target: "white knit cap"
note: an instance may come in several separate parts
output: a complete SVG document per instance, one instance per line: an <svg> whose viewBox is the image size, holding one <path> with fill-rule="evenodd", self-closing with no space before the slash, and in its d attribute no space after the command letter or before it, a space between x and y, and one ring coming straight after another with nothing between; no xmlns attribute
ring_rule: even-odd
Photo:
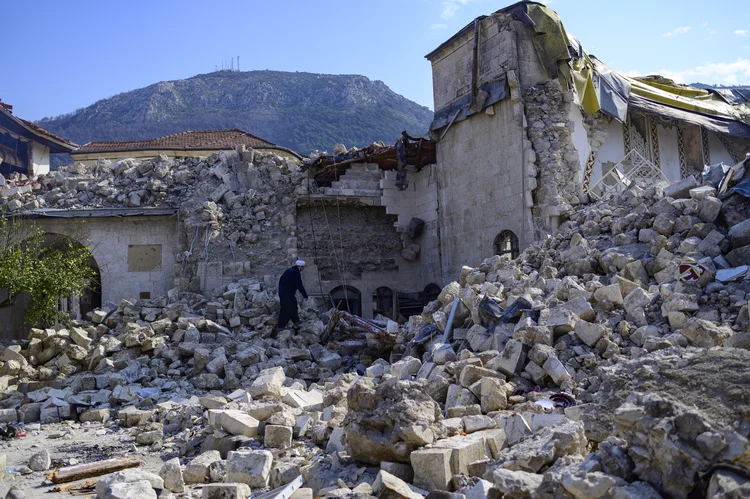
<svg viewBox="0 0 750 499"><path fill-rule="evenodd" d="M295 262L295 266L305 267L306 263L304 260L298 260Z"/></svg>

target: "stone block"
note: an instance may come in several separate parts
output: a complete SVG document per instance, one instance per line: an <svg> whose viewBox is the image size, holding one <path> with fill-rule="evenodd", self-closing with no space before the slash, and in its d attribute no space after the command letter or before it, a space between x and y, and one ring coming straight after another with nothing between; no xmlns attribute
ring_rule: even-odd
<svg viewBox="0 0 750 499"><path fill-rule="evenodd" d="M326 453L341 452L345 451L344 436L344 428L338 427L333 429L327 443L326 448Z"/></svg>
<svg viewBox="0 0 750 499"><path fill-rule="evenodd" d="M482 415L467 415L462 418L466 434L470 434L479 431L494 428L497 426L495 420L488 416Z"/></svg>
<svg viewBox="0 0 750 499"><path fill-rule="evenodd" d="M422 365L421 361L419 359L412 357L406 357L391 365L391 375L401 380L411 378L412 375L417 373Z"/></svg>
<svg viewBox="0 0 750 499"><path fill-rule="evenodd" d="M618 305L623 305L623 297L621 288L619 284L615 283L610 285L601 287L595 291L593 297L598 302L609 302Z"/></svg>
<svg viewBox="0 0 750 499"><path fill-rule="evenodd" d="M485 413L493 411L505 409L507 406L507 393L504 387L505 382L500 379L489 377L481 379L480 392L480 398L481 410Z"/></svg>
<svg viewBox="0 0 750 499"><path fill-rule="evenodd" d="M44 449L31 456L28 463L29 468L34 471L45 471L49 469L51 465L51 457L47 449Z"/></svg>
<svg viewBox="0 0 750 499"><path fill-rule="evenodd" d="M194 458L187 466L183 473L183 477L186 484L202 484L208 476L209 466L214 462L221 460L220 452L215 450L211 450L202 453Z"/></svg>
<svg viewBox="0 0 750 499"><path fill-rule="evenodd" d="M466 499L484 499L490 497L490 489L495 485L490 482L483 479L479 479L476 483L465 492Z"/></svg>
<svg viewBox="0 0 750 499"><path fill-rule="evenodd" d="M446 449L450 449L451 453L450 462L451 470L453 474L463 473L468 475L468 468L469 464L485 459L491 456L491 452L483 437L465 436L461 435L440 440L433 444L433 448ZM415 476L417 472L415 467ZM413 461L412 466L414 467Z"/></svg>
<svg viewBox="0 0 750 499"><path fill-rule="evenodd" d="M0 423L13 423L18 422L18 414L15 408L9 408L7 409L0 409Z"/></svg>
<svg viewBox="0 0 750 499"><path fill-rule="evenodd" d="M433 448L429 449L422 449L412 452L410 456L411 465L414 472L414 485L430 491L435 490L448 490L452 476L451 465L452 450L448 448Z"/></svg>
<svg viewBox="0 0 750 499"><path fill-rule="evenodd" d="M114 483L103 488L101 493L96 496L105 499L131 499L135 498L142 499L157 499L156 492L147 480L138 480L133 482L123 483Z"/></svg>
<svg viewBox="0 0 750 499"><path fill-rule="evenodd" d="M605 333L606 329L603 325L583 321L581 321L576 324L575 330L575 335L585 344L590 347L593 347Z"/></svg>
<svg viewBox="0 0 750 499"><path fill-rule="evenodd" d="M689 194L692 199L699 201L704 198L708 196L716 196L716 189L712 186L706 185L698 187L690 189Z"/></svg>
<svg viewBox="0 0 750 499"><path fill-rule="evenodd" d="M291 447L293 432L292 426L272 425L266 425L264 435L264 445L268 448L286 448Z"/></svg>
<svg viewBox="0 0 750 499"><path fill-rule="evenodd" d="M87 332L81 328L73 327L70 331L70 337L76 345L88 349L92 341L89 337Z"/></svg>
<svg viewBox="0 0 750 499"><path fill-rule="evenodd" d="M690 190L698 186L697 182L693 176L687 176L689 177L665 187L664 191L664 195L675 199L690 198Z"/></svg>
<svg viewBox="0 0 750 499"><path fill-rule="evenodd" d="M563 310L567 310L571 312L581 319L588 321L592 321L596 319L596 313L584 296L579 296L565 303L561 304L556 308Z"/></svg>
<svg viewBox="0 0 750 499"><path fill-rule="evenodd" d="M323 405L323 394L317 390L309 390L311 391L289 389L283 396L282 400L284 403L292 407L304 410L314 410Z"/></svg>
<svg viewBox="0 0 750 499"><path fill-rule="evenodd" d="M259 431L260 422L256 419L248 414L238 410L226 410L219 413L219 425L227 432L233 435L243 435L249 437L254 437L258 435Z"/></svg>
<svg viewBox="0 0 750 499"><path fill-rule="evenodd" d="M523 349L523 344L519 341L510 338L507 342L502 352L488 362L488 367L501 372L507 376L511 376L520 370L524 366L525 355Z"/></svg>
<svg viewBox="0 0 750 499"><path fill-rule="evenodd" d="M475 404L477 400L474 394L469 389L461 387L460 385L453 384L449 386L445 404L446 409L449 409L453 407Z"/></svg>
<svg viewBox="0 0 750 499"><path fill-rule="evenodd" d="M291 495L289 499L313 499L314 496L312 488L303 487L298 489Z"/></svg>
<svg viewBox="0 0 750 499"><path fill-rule="evenodd" d="M281 389L286 378L283 368L279 367L275 367L261 371L258 376L251 385L248 391L252 397L258 398L267 396L276 397L281 397Z"/></svg>
<svg viewBox="0 0 750 499"><path fill-rule="evenodd" d="M732 248L738 248L744 246L750 245L750 218L734 225L729 229L728 236L730 240Z"/></svg>
<svg viewBox="0 0 750 499"><path fill-rule="evenodd" d="M185 483L180 464L179 458L176 457L165 462L158 475L164 480L164 487L168 490L175 493L182 493L185 489Z"/></svg>
<svg viewBox="0 0 750 499"><path fill-rule="evenodd" d="M148 498L152 497L156 499L156 492L152 489L164 489L164 484L163 479L158 475L138 469L127 469L106 475L98 480L96 484L96 491L97 497L130 499L131 498Z"/></svg>
<svg viewBox="0 0 750 499"><path fill-rule="evenodd" d="M251 488L247 485L243 483L214 483L214 484L205 484L202 489L202 499L248 499L251 495Z"/></svg>
<svg viewBox="0 0 750 499"><path fill-rule="evenodd" d="M707 196L702 199L699 204L698 215L701 220L708 223L713 223L718 217L721 211L722 203L718 198Z"/></svg>
<svg viewBox="0 0 750 499"><path fill-rule="evenodd" d="M498 428L482 430L472 434L472 438L483 438L490 451L492 459L496 459L501 450L507 445L507 438L504 429Z"/></svg>
<svg viewBox="0 0 750 499"><path fill-rule="evenodd" d="M497 378L505 381L505 376L496 372L495 370L484 368L473 365L466 365L460 372L458 381L460 385L466 388L470 387L471 385L480 380L486 378Z"/></svg>
<svg viewBox="0 0 750 499"><path fill-rule="evenodd" d="M138 409L134 406L128 406L117 413L118 419L122 420L126 427L131 427L143 425L150 421L154 414L154 410L142 410Z"/></svg>
<svg viewBox="0 0 750 499"><path fill-rule="evenodd" d="M381 469L372 485L372 494L381 499L421 499L421 495L412 491L408 484L399 478Z"/></svg>
<svg viewBox="0 0 750 499"><path fill-rule="evenodd" d="M495 415L495 419L498 423L498 427L502 428L505 432L508 445L514 445L526 437L532 434L532 429L528 421L520 414L505 411Z"/></svg>
<svg viewBox="0 0 750 499"><path fill-rule="evenodd" d="M272 452L263 450L259 451L248 451L241 450L237 451L229 451L227 458L227 473L226 480L229 482L243 483L255 488L263 488L268 486L269 479L273 458Z"/></svg>
<svg viewBox="0 0 750 499"><path fill-rule="evenodd" d="M732 250L726 255L726 259L732 266L736 267L744 265L750 265L750 245L746 245Z"/></svg>
<svg viewBox="0 0 750 499"><path fill-rule="evenodd" d="M19 407L18 411L18 415L20 422L28 423L33 422L40 421L41 418L42 402L34 402L32 403L24 404Z"/></svg>
<svg viewBox="0 0 750 499"><path fill-rule="evenodd" d="M402 463L382 461L380 465L380 469L385 471L399 478L400 479L410 483L414 480L414 472L412 466L408 464Z"/></svg>

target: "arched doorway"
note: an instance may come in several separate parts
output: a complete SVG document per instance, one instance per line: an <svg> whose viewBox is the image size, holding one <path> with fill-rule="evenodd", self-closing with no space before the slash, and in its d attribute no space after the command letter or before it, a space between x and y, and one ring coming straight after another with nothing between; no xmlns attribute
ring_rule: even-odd
<svg viewBox="0 0 750 499"><path fill-rule="evenodd" d="M394 293L392 289L387 287L378 287L373 294L373 315L374 317L380 314L391 319L394 319L394 299Z"/></svg>
<svg viewBox="0 0 750 499"><path fill-rule="evenodd" d="M509 260L517 258L520 254L518 237L510 230L504 230L496 236L494 243L494 250L495 254Z"/></svg>
<svg viewBox="0 0 750 499"><path fill-rule="evenodd" d="M441 291L441 289L437 284L431 283L426 286L423 291L424 300L424 305L426 305L432 301L436 301Z"/></svg>
<svg viewBox="0 0 750 499"><path fill-rule="evenodd" d="M352 314L360 316L362 311L361 302L361 291L351 286L347 285L334 288L330 293L331 299L335 307L340 310L346 311Z"/></svg>
<svg viewBox="0 0 750 499"><path fill-rule="evenodd" d="M88 286L83 291L81 296L71 296L60 299L60 309L66 312L74 319L80 319L85 318L86 314L102 306L101 272L99 266L92 255L87 262L94 274ZM81 248L83 245L68 236L61 234L48 232L43 235L41 248L52 248L62 250L69 246Z"/></svg>

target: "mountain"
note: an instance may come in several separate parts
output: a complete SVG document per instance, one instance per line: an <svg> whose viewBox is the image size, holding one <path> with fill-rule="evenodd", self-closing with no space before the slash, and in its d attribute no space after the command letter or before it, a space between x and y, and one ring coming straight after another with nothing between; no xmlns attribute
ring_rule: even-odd
<svg viewBox="0 0 750 499"><path fill-rule="evenodd" d="M315 149L330 151L335 143L343 143L347 146L365 146L377 140L393 143L405 129L411 136L422 136L428 129L434 113L394 92L381 81L372 81L361 75L331 75L295 72L265 71L218 71L181 80L162 82L107 98L69 114L41 120L39 124L48 130L81 144L94 140L121 140L148 139L187 130L233 128L239 128L306 155Z"/></svg>
<svg viewBox="0 0 750 499"><path fill-rule="evenodd" d="M725 89L734 90L732 89L739 90L750 90L750 85L719 85L699 83L692 83L688 85L690 86L702 89Z"/></svg>

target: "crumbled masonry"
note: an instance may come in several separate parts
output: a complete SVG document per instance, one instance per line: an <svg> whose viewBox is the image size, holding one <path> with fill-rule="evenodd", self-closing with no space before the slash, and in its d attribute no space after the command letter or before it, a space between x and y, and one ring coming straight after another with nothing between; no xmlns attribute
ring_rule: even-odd
<svg viewBox="0 0 750 499"><path fill-rule="evenodd" d="M10 424L121 426L131 433L135 445L166 458L159 474L134 468L95 478L97 497L243 497L290 483L301 474L306 481L295 497L415 498L449 490L464 498L638 498L685 497L703 487L720 498L743 497L750 487L750 350L749 281L720 282L716 275L723 269L746 264L750 253L750 224L744 223L750 204L735 197L721 202L714 189L691 179L676 184L635 185L608 202L577 203L554 235L526 249L515 261L496 256L461 270L460 279L445 286L437 299L403 325L374 321L368 331L337 316L327 337L331 311L323 313L301 301L301 326L272 335L278 300L267 279L243 279L225 286L214 298L174 289L165 297L108 304L66 329L32 329L27 340L2 350L0 418ZM43 449L27 464L32 471L50 469L50 455Z"/></svg>

